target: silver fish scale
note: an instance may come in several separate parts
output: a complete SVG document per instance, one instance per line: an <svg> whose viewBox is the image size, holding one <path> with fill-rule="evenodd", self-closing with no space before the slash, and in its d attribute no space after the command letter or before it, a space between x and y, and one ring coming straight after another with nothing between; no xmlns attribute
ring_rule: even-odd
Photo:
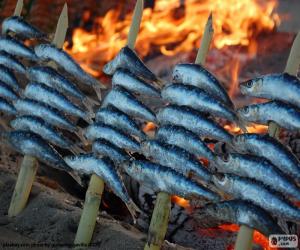
<svg viewBox="0 0 300 250"><path fill-rule="evenodd" d="M230 109L220 101L215 98L203 90L198 87L180 84L172 83L174 84L170 84L163 88L161 94L163 99L173 104L183 106L187 106L195 109L201 112L208 113L214 116L220 117L236 123L238 119L234 111Z"/></svg>
<svg viewBox="0 0 300 250"><path fill-rule="evenodd" d="M155 114L146 106L135 98L135 96L130 93L123 88L119 86L114 88L113 88L105 97L101 106L103 108L108 107L106 106L111 105L122 111L128 115L131 116L139 118L147 121L151 121L155 122L156 120Z"/></svg>
<svg viewBox="0 0 300 250"><path fill-rule="evenodd" d="M18 91L20 89L17 78L15 76L8 68L2 65L0 65L0 80L6 83L11 86L14 90Z"/></svg>
<svg viewBox="0 0 300 250"><path fill-rule="evenodd" d="M225 142L231 142L233 136L229 133L223 128L208 118L204 117L201 113L193 109L187 107L174 105L170 105L164 108L163 108L158 112L157 117L158 122L162 125L174 125L181 126L195 133L201 137L207 137L211 138Z"/></svg>
<svg viewBox="0 0 300 250"><path fill-rule="evenodd" d="M207 70L203 66L196 64L177 64L174 68L172 75L173 81L175 83L181 83L189 85L193 85L198 87L206 91L216 98L223 102L230 107L233 108L234 106L226 91L214 75Z"/></svg>
<svg viewBox="0 0 300 250"><path fill-rule="evenodd" d="M30 115L26 115L24 116L20 116L16 118L10 122L11 127L17 130L31 131L37 134L54 145L56 145L62 148L69 149L71 146L71 141L70 141L66 138L58 131L51 125L43 120L42 118L35 116Z"/></svg>
<svg viewBox="0 0 300 250"><path fill-rule="evenodd" d="M41 38L45 37L45 34L38 30L38 29L27 22L21 17L19 16L13 16L6 18L2 23L2 34L5 34L9 32L13 32L16 34L29 39L32 38Z"/></svg>
<svg viewBox="0 0 300 250"><path fill-rule="evenodd" d="M195 210L192 216L196 221L197 224L205 223L205 221L209 221L209 218L213 218L213 220L217 220L219 225L226 223L236 224L241 225L245 225L249 227L257 230L263 234L267 237L272 234L285 234L284 232L269 213L263 209L249 202L241 200L230 200L207 205L200 209Z"/></svg>
<svg viewBox="0 0 300 250"><path fill-rule="evenodd" d="M300 165L298 160L294 154L287 148L277 140L267 135L253 134L242 134L235 137L232 141L232 143L235 149L236 150L241 153L247 153L266 158L283 172L298 182L300 181Z"/></svg>
<svg viewBox="0 0 300 250"><path fill-rule="evenodd" d="M3 51L4 51L10 54L18 57L27 59L32 61L36 61L38 59L37 58L33 50L17 40L7 36L6 37L2 36L0 38L0 50Z"/></svg>
<svg viewBox="0 0 300 250"><path fill-rule="evenodd" d="M268 186L272 189L278 192L287 197L292 197L296 200L300 200L300 190L297 186L293 181L293 180L285 176L285 174L267 160L265 158L248 155L244 155L233 153L229 154L223 160L221 157L217 157L215 162L219 172L233 174L243 177L251 178L261 182Z"/></svg>
<svg viewBox="0 0 300 250"><path fill-rule="evenodd" d="M184 128L185 127L170 125L160 126L156 133L156 139L160 140L163 142L170 144L175 145L186 150L192 154L196 154L195 155L204 157L210 160L214 160L215 158L214 154L200 138L194 133Z"/></svg>
<svg viewBox="0 0 300 250"><path fill-rule="evenodd" d="M219 196L215 193L204 187L196 183L175 171L170 168L146 161L134 160L136 161L126 162L122 164L122 168L134 179L140 183L142 183L157 192L161 191L166 192L173 195L177 195L184 198L189 199L194 199L205 198L209 200L215 201L219 201Z"/></svg>
<svg viewBox="0 0 300 250"><path fill-rule="evenodd" d="M43 83L49 86L49 87L53 87L57 90L63 93L64 92L69 95L79 99L84 99L85 95L78 89L78 87L62 75L55 70L50 67L40 66L35 66L28 68L26 72L28 79L31 81Z"/></svg>
<svg viewBox="0 0 300 250"><path fill-rule="evenodd" d="M152 97L160 97L160 92L155 87L151 85L139 78L129 71L125 69L119 69L113 74L112 81L112 86L121 86L128 90L133 92L139 94Z"/></svg>
<svg viewBox="0 0 300 250"><path fill-rule="evenodd" d="M28 99L20 99L16 101L14 101L14 105L19 114L35 115L43 119L50 124L54 126L74 132L78 130L75 125L70 122L65 116L56 109L50 106L40 102L34 100Z"/></svg>
<svg viewBox="0 0 300 250"><path fill-rule="evenodd" d="M58 109L65 113L67 113L71 115L85 119L88 115L87 113L74 104L64 95L53 88L47 86L47 85L35 82L30 82L32 83L28 83L25 89L24 94L26 97L37 101L40 101L53 107Z"/></svg>
<svg viewBox="0 0 300 250"><path fill-rule="evenodd" d="M139 127L133 119L129 116L123 112L116 108L110 105L109 105L105 108L100 108L96 113L96 114L95 118L97 122L101 122L107 125L110 125L116 127L126 133L129 134L138 136L138 137L143 139L147 138L143 131L141 131Z"/></svg>
<svg viewBox="0 0 300 250"><path fill-rule="evenodd" d="M4 114L11 115L16 115L17 113L17 111L14 106L5 99L1 97L0 98L0 112L3 112Z"/></svg>
<svg viewBox="0 0 300 250"><path fill-rule="evenodd" d="M213 181L216 186L225 192L235 197L236 198L246 200L252 202L257 205L263 208L269 212L278 216L279 217L298 222L300 222L300 209L295 206L279 194L272 191L268 189L262 184L249 179L231 175L226 174L220 179L217 177L213 176Z"/></svg>
<svg viewBox="0 0 300 250"><path fill-rule="evenodd" d="M129 151L138 152L140 151L140 145L138 141L137 141L132 137L124 133L118 129L112 126L103 124L98 122L88 126L85 132L85 136L89 141L93 141L97 139L104 139L116 145L121 148L131 150Z"/></svg>
<svg viewBox="0 0 300 250"><path fill-rule="evenodd" d="M6 135L9 142L14 149L22 154L32 156L53 167L59 169L66 171L68 171L71 169L66 164L63 159L58 152L43 139L43 138L36 134L28 131L17 130L10 132Z"/></svg>
<svg viewBox="0 0 300 250"><path fill-rule="evenodd" d="M191 154L185 150L174 145L167 144L156 140L149 140L141 143L142 153L148 158L152 159L153 161L165 166L169 167L187 176L188 176L192 173L198 177L202 180L206 182L210 181L212 176L210 172Z"/></svg>
<svg viewBox="0 0 300 250"><path fill-rule="evenodd" d="M297 108L291 105L284 103L280 101L272 101L264 103L254 104L246 106L237 110L238 113L241 118L248 122L253 122L255 123L268 125L269 121L273 121L281 127L285 128L289 130L298 131L300 127L300 113Z"/></svg>
<svg viewBox="0 0 300 250"><path fill-rule="evenodd" d="M15 100L19 98L17 94L12 87L4 82L3 83L0 79L0 97L2 97L10 101L11 101Z"/></svg>
<svg viewBox="0 0 300 250"><path fill-rule="evenodd" d="M254 97L269 99L277 100L292 104L300 108L300 81L298 77L290 75L287 73L282 73L278 74L273 74L265 75L247 81L240 84L240 89L242 94Z"/></svg>
<svg viewBox="0 0 300 250"><path fill-rule="evenodd" d="M26 70L25 66L15 58L15 57L8 53L4 51L0 51L0 65L6 66L8 68L17 72L21 74L25 74Z"/></svg>

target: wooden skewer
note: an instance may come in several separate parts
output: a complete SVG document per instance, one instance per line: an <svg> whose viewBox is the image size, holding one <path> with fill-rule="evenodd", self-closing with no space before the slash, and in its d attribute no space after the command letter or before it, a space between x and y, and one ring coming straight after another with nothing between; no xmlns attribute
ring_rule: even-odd
<svg viewBox="0 0 300 250"><path fill-rule="evenodd" d="M154 210L152 216L150 226L148 232L148 241L144 249L145 250L156 250L160 249L163 243L167 229L170 211L171 203L170 195L163 192L158 193L158 194ZM208 19L200 48L199 48L195 62L197 64L204 64L206 56L208 52L213 35L212 22L212 15L211 13Z"/></svg>
<svg viewBox="0 0 300 250"><path fill-rule="evenodd" d="M133 16L132 22L130 28L128 35L127 44L127 46L133 50L135 47L135 45L139 29L140 29L140 25L142 18L144 6L144 0L137 0L134 11Z"/></svg>
<svg viewBox="0 0 300 250"><path fill-rule="evenodd" d="M23 8L24 2L23 4L23 0L18 0L15 8L13 16L20 16Z"/></svg>
<svg viewBox="0 0 300 250"><path fill-rule="evenodd" d="M293 43L289 56L284 72L288 73L292 75L296 75L297 73L300 62L300 33L299 31ZM235 250L238 250L251 249L252 245L253 229L251 229L245 226L241 226L237 239L235 247ZM269 123L268 131L269 135L277 139L278 139L279 135L280 127L273 121ZM251 242L250 240L251 237Z"/></svg>

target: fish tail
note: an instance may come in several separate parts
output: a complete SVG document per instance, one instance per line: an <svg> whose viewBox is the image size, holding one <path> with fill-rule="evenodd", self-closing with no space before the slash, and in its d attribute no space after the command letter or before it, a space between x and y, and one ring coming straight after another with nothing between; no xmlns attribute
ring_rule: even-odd
<svg viewBox="0 0 300 250"><path fill-rule="evenodd" d="M84 134L84 130L80 128L78 131L74 132L84 145L88 145L89 143L85 137Z"/></svg>
<svg viewBox="0 0 300 250"><path fill-rule="evenodd" d="M87 123L92 124L94 122L93 119L95 116L96 115L92 112L88 112L85 116L84 119Z"/></svg>
<svg viewBox="0 0 300 250"><path fill-rule="evenodd" d="M94 100L93 99L89 97L85 97L83 100L83 103L85 107L90 111L88 112L93 112L93 107L97 105L101 105L100 104L98 101Z"/></svg>
<svg viewBox="0 0 300 250"><path fill-rule="evenodd" d="M70 151L75 155L82 154L86 152L78 146L77 145L73 145L70 147Z"/></svg>
<svg viewBox="0 0 300 250"><path fill-rule="evenodd" d="M134 222L134 224L136 224L136 220L138 216L138 214L142 213L142 212L134 202L130 199L129 202L126 203L126 205L131 215Z"/></svg>
<svg viewBox="0 0 300 250"><path fill-rule="evenodd" d="M246 123L242 118L238 116L235 121L236 125L240 128L241 128L244 133L247 133L248 131L246 125L247 125L247 121Z"/></svg>
<svg viewBox="0 0 300 250"><path fill-rule="evenodd" d="M97 96L100 102L102 99L102 93L101 86L98 84L94 84L93 87L94 91L95 91Z"/></svg>

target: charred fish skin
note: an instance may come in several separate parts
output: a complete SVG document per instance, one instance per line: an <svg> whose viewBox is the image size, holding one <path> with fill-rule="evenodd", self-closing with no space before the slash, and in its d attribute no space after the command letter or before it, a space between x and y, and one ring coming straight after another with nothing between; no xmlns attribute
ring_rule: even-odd
<svg viewBox="0 0 300 250"><path fill-rule="evenodd" d="M289 176L297 182L300 182L300 164L296 156L287 148L277 140L267 135L253 134L242 134L235 137L232 142L233 147L240 153L248 153L257 156L266 158L268 160L277 167L284 173Z"/></svg>
<svg viewBox="0 0 300 250"><path fill-rule="evenodd" d="M148 158L153 160L153 161L165 166L169 167L182 174L186 176L193 174L201 179L207 183L211 181L212 176L210 172L191 154L185 150L174 145L167 144L156 140L150 140L141 142L142 153Z"/></svg>
<svg viewBox="0 0 300 250"><path fill-rule="evenodd" d="M7 36L1 36L0 39L0 50L4 51L12 55L22 58L27 59L31 61L37 61L37 58L33 50L17 40L11 37Z"/></svg>
<svg viewBox="0 0 300 250"><path fill-rule="evenodd" d="M72 59L70 55L69 55L64 51L51 44L40 44L36 46L35 46L34 50L38 58L43 61L49 61L49 60L53 61L67 72L83 83L90 86L95 86L99 85L101 87L105 88L105 86L100 84L97 80L87 73Z"/></svg>
<svg viewBox="0 0 300 250"><path fill-rule="evenodd" d="M207 221L208 218L212 218L218 220L219 224L229 223L241 225L245 225L258 231L267 237L268 237L272 234L285 234L284 232L269 213L262 208L251 203L246 201L240 200L232 200L228 201L224 201L212 204L209 204L200 209L198 209L192 214L196 221L203 222Z"/></svg>
<svg viewBox="0 0 300 250"><path fill-rule="evenodd" d="M249 105L239 109L237 111L240 117L247 122L251 122L268 125L269 121L273 121L282 127L290 130L295 131L299 130L300 126L300 113L297 108L291 105L284 103L280 101L271 101L269 102Z"/></svg>
<svg viewBox="0 0 300 250"><path fill-rule="evenodd" d="M39 117L31 115L27 115L23 116L20 116L16 118L10 122L11 127L16 130L30 131L39 135L47 141L48 141L54 145L67 149L71 147L71 142L61 134L51 125Z"/></svg>
<svg viewBox="0 0 300 250"><path fill-rule="evenodd" d="M218 157L215 162L219 172L224 173L232 174L253 179L261 182L270 187L274 190L280 193L284 196L289 196L294 198L294 200L300 200L300 190L295 183L291 179L286 177L285 174L267 160L263 158L249 155L244 155L235 153L231 153L223 157Z"/></svg>
<svg viewBox="0 0 300 250"><path fill-rule="evenodd" d="M277 100L295 105L296 107L300 108L300 81L298 77L291 75L287 73L282 73L278 74L270 74L261 76L247 81L240 84L240 89L242 94L254 97ZM280 89L280 91L277 90Z"/></svg>
<svg viewBox="0 0 300 250"><path fill-rule="evenodd" d="M17 111L14 106L5 99L0 96L0 112L3 112L4 114L11 115L16 115L17 113Z"/></svg>
<svg viewBox="0 0 300 250"><path fill-rule="evenodd" d="M109 125L105 125L104 123L97 122L87 127L84 134L87 139L88 140L92 142L93 141L97 139L104 139L116 145L121 148L129 150L129 151L138 152L140 151L140 146L139 142L132 137L124 133L118 129L114 127Z"/></svg>
<svg viewBox="0 0 300 250"><path fill-rule="evenodd" d="M0 66L0 80L10 85L15 91L19 91L20 87L17 79L11 70L5 66L1 65Z"/></svg>
<svg viewBox="0 0 300 250"><path fill-rule="evenodd" d="M10 69L11 70L15 71L21 74L25 74L26 70L25 66L20 62L12 55L4 51L0 51L0 65L2 65Z"/></svg>
<svg viewBox="0 0 300 250"><path fill-rule="evenodd" d="M231 100L224 88L214 75L207 70L203 66L196 64L177 64L174 68L172 75L173 81L175 83L181 83L189 85L193 85L208 92L208 93L222 101L231 108L234 108L234 105Z"/></svg>
<svg viewBox="0 0 300 250"><path fill-rule="evenodd" d="M148 121L156 122L156 117L154 113L146 106L141 102L133 95L122 87L118 86L119 87L114 87L106 96L103 101L101 108L105 108L109 105L111 105L127 114L127 115L132 116Z"/></svg>
<svg viewBox="0 0 300 250"><path fill-rule="evenodd" d="M106 64L103 68L103 72L108 75L113 75L116 71L118 69L126 69L130 71L135 75L147 81L151 81L155 83L159 83L160 81L155 75L154 73L153 73L149 70L138 56L135 51L131 49L127 46L124 46L120 51L114 59Z"/></svg>
<svg viewBox="0 0 300 250"><path fill-rule="evenodd" d="M38 30L38 29L27 22L21 17L19 16L12 16L5 19L2 24L2 34L7 34L8 32L12 32L23 37L28 39L35 38L43 38L47 36L42 32Z"/></svg>
<svg viewBox="0 0 300 250"><path fill-rule="evenodd" d="M70 171L70 168L65 162L59 153L51 146L40 136L32 132L28 131L16 130L17 131L8 132L5 136L7 140L13 149L20 153L34 157L47 164L55 168L66 171Z"/></svg>
<svg viewBox="0 0 300 250"><path fill-rule="evenodd" d="M269 212L276 215L276 216L291 220L300 221L300 209L295 206L281 195L273 191L268 189L262 184L258 182L249 179L227 174L221 177L213 176L213 181L216 186L221 189L225 192L233 196L238 199L241 199L249 201L263 208Z"/></svg>
<svg viewBox="0 0 300 250"><path fill-rule="evenodd" d="M114 165L112 161L107 157L99 158L92 154L82 154L75 156L69 156L64 158L66 162L72 169L83 172L91 174L95 174L104 180L105 184L107 184L113 191L127 206L132 215L135 217L137 211L139 211L138 207L134 203L128 194L121 177L116 170Z"/></svg>
<svg viewBox="0 0 300 250"><path fill-rule="evenodd" d="M160 98L160 91L153 86L139 78L132 73L128 70L124 69L119 69L113 74L112 81L112 86L120 86L128 90L129 91L139 94L147 96Z"/></svg>
<svg viewBox="0 0 300 250"><path fill-rule="evenodd" d="M62 114L59 110L41 102L26 98L27 99L19 99L15 101L14 102L14 106L19 114L26 115L34 115L39 117L43 119L50 124L69 131L74 132L78 131L77 127Z"/></svg>
<svg viewBox="0 0 300 250"><path fill-rule="evenodd" d="M92 149L92 150L95 154L109 157L117 164L119 164L130 159L129 155L122 149L118 147L114 144L104 139L97 139L93 142Z"/></svg>
<svg viewBox="0 0 300 250"><path fill-rule="evenodd" d="M161 93L163 100L167 101L173 104L181 106L187 106L195 109L201 112L212 114L212 115L227 119L229 121L236 123L238 120L238 118L234 111L230 109L220 101L219 101L209 94L203 90L197 87L191 85L187 85L175 83L170 84L163 88Z"/></svg>
<svg viewBox="0 0 300 250"><path fill-rule="evenodd" d="M77 117L80 117L89 121L92 119L90 118L88 113L80 108L74 104L65 96L58 91L44 84L35 82L31 82L27 84L27 85L24 92L25 97L26 97L33 100L40 101L53 107L64 112Z"/></svg>
<svg viewBox="0 0 300 250"><path fill-rule="evenodd" d="M171 125L160 126L156 133L156 139L157 139L168 144L175 145L188 151L189 153L206 158L212 161L216 158L214 154L200 138L194 133L188 130L183 127L172 125Z"/></svg>
<svg viewBox="0 0 300 250"><path fill-rule="evenodd" d="M123 112L113 106L109 105L105 108L101 108L97 111L95 116L96 122L101 122L107 125L110 125L118 128L124 132L131 135L134 135L142 139L145 139L146 137L145 133L143 132L132 118Z"/></svg>
<svg viewBox="0 0 300 250"><path fill-rule="evenodd" d="M136 160L134 161L129 161L120 165L126 172L130 176L137 181L147 186L152 189L156 192L166 192L172 195L177 195L184 198L189 199L195 199L204 198L213 201L217 201L221 198L217 194L187 178L183 175L167 167L147 161L142 161Z"/></svg>
<svg viewBox="0 0 300 250"><path fill-rule="evenodd" d="M223 128L219 125L210 119L206 117L201 113L191 108L183 106L173 105L168 105L168 106L159 110L157 117L158 122L162 125L174 125L181 126L193 132L201 137L207 137L215 139L224 142L231 143L233 136L229 133Z"/></svg>
<svg viewBox="0 0 300 250"><path fill-rule="evenodd" d="M11 86L0 80L0 97L4 98L10 101L11 101L15 100L19 98L18 95Z"/></svg>

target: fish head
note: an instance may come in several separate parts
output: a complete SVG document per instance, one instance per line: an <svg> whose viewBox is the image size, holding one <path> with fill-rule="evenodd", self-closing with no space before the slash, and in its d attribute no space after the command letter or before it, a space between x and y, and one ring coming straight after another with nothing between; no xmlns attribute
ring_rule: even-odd
<svg viewBox="0 0 300 250"><path fill-rule="evenodd" d="M184 72L184 66L179 64L175 66L172 73L172 82L175 83L182 83L184 79L183 80Z"/></svg>
<svg viewBox="0 0 300 250"><path fill-rule="evenodd" d="M142 141L140 145L141 145L141 151L144 155L145 157L149 157L150 155L150 141L146 140L144 141Z"/></svg>
<svg viewBox="0 0 300 250"><path fill-rule="evenodd" d="M224 191L227 192L231 190L233 185L233 182L231 178L229 178L229 176L225 174L215 174L217 175L213 175L212 180L213 184L219 189Z"/></svg>
<svg viewBox="0 0 300 250"><path fill-rule="evenodd" d="M251 79L247 81L240 83L240 89L242 94L247 95L247 94L250 95L252 93L260 92L260 88L261 89L263 85L264 79L263 77L256 77L258 78Z"/></svg>
<svg viewBox="0 0 300 250"><path fill-rule="evenodd" d="M253 117L256 121L258 114L258 107L255 105L248 105L250 106L245 106L241 108L237 109L237 111L236 111L239 118L240 118L244 121L249 121L253 120Z"/></svg>
<svg viewBox="0 0 300 250"><path fill-rule="evenodd" d="M113 75L116 71L117 69L121 68L122 62L124 60L126 60L126 58L123 58L124 49L125 48L121 49L119 53L110 61L103 66L103 72L107 75Z"/></svg>
<svg viewBox="0 0 300 250"><path fill-rule="evenodd" d="M226 168L227 170L233 163L232 164L233 158L232 159L231 154L224 154L220 156L216 156L215 159L215 164L218 170L218 171L222 172L226 172Z"/></svg>

